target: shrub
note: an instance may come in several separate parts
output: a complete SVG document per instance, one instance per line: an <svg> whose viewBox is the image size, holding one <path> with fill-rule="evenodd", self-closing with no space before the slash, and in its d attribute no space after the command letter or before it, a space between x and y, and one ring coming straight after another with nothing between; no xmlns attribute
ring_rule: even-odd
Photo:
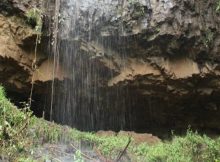
<svg viewBox="0 0 220 162"><path fill-rule="evenodd" d="M204 135L204 136L199 135L197 132L193 132L189 130L188 131L186 135L186 136L181 137L177 136L174 136L172 141L168 142L159 143L159 144L153 146L149 146L145 144L142 144L136 148L135 149L134 151L137 156L142 157L142 161L155 162L219 162L220 160L220 140L215 140L208 137Z"/></svg>
<svg viewBox="0 0 220 162"><path fill-rule="evenodd" d="M32 114L29 110L29 105L27 104L24 109L18 110L5 96L4 88L0 86L0 157L5 155L11 158L14 158L18 161L23 161L32 162L32 151L34 151L36 146L43 143L59 143L60 141L69 143L76 141L85 141L94 145L102 154L104 156L115 160L119 153L124 150L130 138L126 136L99 136L94 133L81 132L77 130L52 123L35 117L31 117ZM132 158L132 161L161 162L220 162L220 138L216 139L213 139L205 135L201 135L196 132L189 130L185 136L177 136L173 135L173 139L170 141L164 141L154 145L148 145L146 142L138 145L133 142L129 145L126 151L128 155ZM79 151L74 156L75 160L81 161L81 155ZM62 141L64 137L66 141Z"/></svg>
<svg viewBox="0 0 220 162"><path fill-rule="evenodd" d="M25 150L25 146L27 141L29 140L25 139L27 131L26 127L28 127L29 121L31 114L31 112L27 109L22 110L24 111L20 111L6 98L4 89L1 85L0 88L0 155L8 154L6 155L13 158L13 153L18 152Z"/></svg>

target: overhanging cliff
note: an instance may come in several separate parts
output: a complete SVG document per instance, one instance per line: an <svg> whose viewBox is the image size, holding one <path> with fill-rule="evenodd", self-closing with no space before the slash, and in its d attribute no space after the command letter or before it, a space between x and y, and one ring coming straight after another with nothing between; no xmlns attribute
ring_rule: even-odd
<svg viewBox="0 0 220 162"><path fill-rule="evenodd" d="M101 110L91 106L89 113L85 111L79 119L73 125L80 128L93 129L85 119L90 119L91 111L95 111L93 118L97 119L94 125L98 129L133 129L137 130L162 129L186 129L190 124L194 128L219 130L220 100L220 57L219 14L216 10L216 4L215 0L205 1L176 0L156 1L149 0L115 1L97 1L84 0L77 9L78 16L74 28L80 29L76 36L70 35L65 31L60 31L62 45L71 45L79 47L79 53L84 57L84 63L79 68L86 69L88 64L93 65L99 70L93 77L91 70L85 70L83 75L89 75L91 80L91 86L97 82L97 74L101 97L96 104ZM23 92L27 93L30 88L31 80L33 72L31 68L33 57L34 41L32 41L32 50L28 48L26 43L31 41L24 41L35 36L28 34L31 27L25 27L13 21L10 27L4 27L13 17L3 14L1 20L0 30L4 31L0 36L1 47L0 52L2 62L1 81L7 87L11 87L18 92ZM34 74L35 89L39 90L38 95L47 93L42 86L52 80L53 64L43 52L39 50L38 57L38 74ZM67 28L72 23L69 19L73 14L71 9L74 5L62 0L60 25ZM82 100L89 103L89 98L81 92L81 99L75 104L83 111L86 107L80 107ZM61 82L70 79L60 70L58 77ZM80 89L82 79L75 88ZM25 32L22 38L18 32ZM80 77L83 74L75 72Z"/></svg>

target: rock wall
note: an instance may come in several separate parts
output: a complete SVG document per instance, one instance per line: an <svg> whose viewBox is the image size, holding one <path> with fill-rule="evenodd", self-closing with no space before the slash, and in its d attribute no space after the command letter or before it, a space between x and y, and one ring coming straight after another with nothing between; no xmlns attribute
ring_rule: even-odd
<svg viewBox="0 0 220 162"><path fill-rule="evenodd" d="M0 1L0 45L0 77L1 83L5 86L7 90L20 93L26 96L30 93L31 85L32 83L36 84L36 91L39 91L39 93L43 93L44 85L47 81L51 81L53 77L52 74L53 69L53 65L52 61L48 59L48 55L45 49L43 50L41 45L37 43L38 49L35 57L35 52L37 32L33 28L31 25L28 25L26 16L25 15L30 9L35 7L39 7L39 1L24 1L8 0L6 1ZM62 79L62 75L58 76ZM47 48L47 45L43 46Z"/></svg>
<svg viewBox="0 0 220 162"><path fill-rule="evenodd" d="M105 0L97 2L93 0L80 1L80 7L78 11L79 19L76 21L75 28L80 27L80 39L69 38L69 36L62 30L62 40L65 44L69 40L73 40L80 45L81 52L85 57L85 66L87 61L92 62L98 66L100 70L100 86L103 90L103 94L108 93L112 100L112 104L108 105L109 109L105 110L107 114L112 111L116 114L124 113L125 119L124 129L134 129L139 130L168 128L171 129L181 129L186 128L190 125L198 129L220 130L219 122L220 108L220 103L219 99L220 95L220 34L219 36L220 28L219 14L216 10L216 4L215 0L203 1L181 0L133 0L129 1ZM16 10L19 15L24 15L23 13L28 7L21 2L15 0L7 1L7 9L1 12L0 19L0 63L1 82L8 87L19 92L29 91L31 82L33 75L36 86L35 89L40 89L39 94L45 93L42 89L44 83L51 81L53 64L41 50L37 55L37 60L38 70L33 71L31 66L34 59L34 41L35 35L30 27L23 23L23 16L14 16L4 13L15 13L10 11ZM68 26L68 17L72 15L67 10L61 14L62 20L61 25ZM119 125L111 125L112 118L101 128L106 129L120 129ZM62 66L60 72L56 77L61 81L66 78L62 71ZM69 8L68 3L63 2L62 7ZM126 110L120 110L121 105L125 104ZM5 2L0 2L0 8L4 8ZM104 115L104 119L110 116ZM109 103L102 103L103 106ZM32 42L30 46L27 42ZM119 101L115 105L114 101Z"/></svg>

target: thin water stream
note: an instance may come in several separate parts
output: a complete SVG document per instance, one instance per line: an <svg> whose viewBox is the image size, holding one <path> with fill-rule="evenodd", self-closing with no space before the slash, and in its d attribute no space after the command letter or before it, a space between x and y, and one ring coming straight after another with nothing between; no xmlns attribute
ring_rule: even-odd
<svg viewBox="0 0 220 162"><path fill-rule="evenodd" d="M117 127L118 129L122 129L125 125L125 114L123 113L125 108L125 100L120 98L121 95L125 95L127 89L121 89L115 88L113 91L116 96L112 96L112 92L106 90L107 85L103 85L103 78L111 78L111 72L107 71L99 65L99 59L112 54L108 51L114 51L114 46L115 42L122 42L126 40L118 34L123 32L123 24L122 26L119 19L117 23L120 31L116 31L114 38L107 37L112 34L104 31L100 31L100 27L113 20L113 12L118 12L119 9L115 9L116 6L123 7L124 2L104 0L86 0L82 1L78 0L56 0L55 6L54 27L52 46L52 58L54 61L54 75L59 73L61 68L63 69L65 78L62 82L54 80L52 84L52 88L50 119L60 123L70 125L85 130L92 130ZM123 62L125 55L123 49L120 49L121 66L123 67ZM120 110L108 111L114 107L120 107ZM110 112L114 112L111 114L107 114Z"/></svg>

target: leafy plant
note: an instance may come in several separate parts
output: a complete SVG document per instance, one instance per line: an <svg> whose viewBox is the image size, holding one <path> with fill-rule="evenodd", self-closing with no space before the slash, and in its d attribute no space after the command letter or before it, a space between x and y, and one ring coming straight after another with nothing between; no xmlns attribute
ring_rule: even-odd
<svg viewBox="0 0 220 162"><path fill-rule="evenodd" d="M169 162L213 162L220 161L220 144L218 140L215 140L208 137L204 135L204 136L199 135L197 132L193 132L189 129L186 135L186 136L182 137L174 136L172 141L170 142L164 142L153 146L149 146L145 144L142 144L133 150L138 157L142 157L142 160L152 162L164 161Z"/></svg>
<svg viewBox="0 0 220 162"><path fill-rule="evenodd" d="M29 109L29 104L25 104L24 109L19 111L5 96L4 88L0 86L0 156L9 157L18 161L26 162L34 162L33 153L37 146L43 143L59 143L60 141L68 143L76 141L84 141L93 144L100 152L105 157L115 160L121 151L123 151L128 142L129 137L125 136L99 136L94 133L86 132L81 132L75 129L49 122L42 119L39 119L33 116ZM170 141L164 141L154 145L148 145L147 143L135 144L135 142L131 142L126 151L128 155L131 155L132 161L164 162L220 162L220 138L216 139L213 139L205 135L201 135L196 132L189 130L185 136L175 136L173 133L173 139ZM77 151L74 157L76 161L81 162L84 160L80 151Z"/></svg>
<svg viewBox="0 0 220 162"><path fill-rule="evenodd" d="M77 150L74 156L74 161L77 162L85 162L82 156L80 151Z"/></svg>
<svg viewBox="0 0 220 162"><path fill-rule="evenodd" d="M32 114L29 110L28 106L23 109L24 110L19 110L5 97L5 93L4 89L1 85L0 88L0 153L4 155L5 154L13 158L15 152L20 152L25 150L25 146L27 145L26 135L27 131L27 126L28 128L30 118Z"/></svg>
<svg viewBox="0 0 220 162"><path fill-rule="evenodd" d="M42 17L43 19L43 14L41 10L37 8L33 8L31 9L26 12L27 22L34 27L35 31L39 33L41 33L43 22Z"/></svg>

